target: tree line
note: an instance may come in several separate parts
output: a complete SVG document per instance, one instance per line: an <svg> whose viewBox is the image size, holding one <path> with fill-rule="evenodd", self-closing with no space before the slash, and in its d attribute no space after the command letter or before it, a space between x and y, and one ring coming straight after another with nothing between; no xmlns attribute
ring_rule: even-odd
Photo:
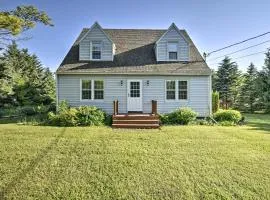
<svg viewBox="0 0 270 200"><path fill-rule="evenodd" d="M16 43L14 41L12 44L7 46L0 58L0 107L21 106L29 105L33 106L38 105L48 105L55 101L55 81L52 72L47 68L43 67L37 56L29 53L27 49L19 49Z"/></svg>
<svg viewBox="0 0 270 200"><path fill-rule="evenodd" d="M212 76L212 83L213 91L219 92L220 98L220 106L225 109L232 108L247 112L263 111L270 114L270 50L265 55L265 60L262 69L258 71L254 64L252 63L248 66L247 71L244 73L239 70L236 62L233 62L231 58L225 57L219 65L217 71L213 71Z"/></svg>

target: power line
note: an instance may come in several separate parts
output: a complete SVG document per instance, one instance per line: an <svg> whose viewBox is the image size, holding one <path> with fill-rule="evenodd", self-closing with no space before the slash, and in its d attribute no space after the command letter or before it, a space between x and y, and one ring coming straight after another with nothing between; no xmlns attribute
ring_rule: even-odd
<svg viewBox="0 0 270 200"><path fill-rule="evenodd" d="M226 54L222 56L216 57L212 59L208 60L209 61L213 61L223 57L231 55L245 50L258 46L264 44L268 42L270 42L270 40L269 40L262 42L248 47L235 51L231 53Z"/></svg>
<svg viewBox="0 0 270 200"><path fill-rule="evenodd" d="M232 59L235 60L241 59L247 57L249 57L254 55L263 54L261 53L266 53L270 48L267 48L267 50L262 51L250 54L235 58ZM208 65L215 65L220 63L211 63Z"/></svg>
<svg viewBox="0 0 270 200"><path fill-rule="evenodd" d="M222 48L215 50L205 54L207 56L211 55L212 54L223 50L237 45L241 44L254 39L261 37L270 33L270 32L265 32L265 33L252 37L236 43L232 44L228 46L226 46Z"/></svg>

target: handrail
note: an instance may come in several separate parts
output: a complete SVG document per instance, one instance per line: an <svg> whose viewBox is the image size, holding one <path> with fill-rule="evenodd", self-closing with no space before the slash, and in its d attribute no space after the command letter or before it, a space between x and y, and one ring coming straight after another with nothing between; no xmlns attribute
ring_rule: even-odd
<svg viewBox="0 0 270 200"><path fill-rule="evenodd" d="M157 113L157 101L156 100L152 100L152 114L156 115Z"/></svg>
<svg viewBox="0 0 270 200"><path fill-rule="evenodd" d="M113 114L116 115L119 113L118 110L118 104L119 104L118 100L114 100L113 103Z"/></svg>

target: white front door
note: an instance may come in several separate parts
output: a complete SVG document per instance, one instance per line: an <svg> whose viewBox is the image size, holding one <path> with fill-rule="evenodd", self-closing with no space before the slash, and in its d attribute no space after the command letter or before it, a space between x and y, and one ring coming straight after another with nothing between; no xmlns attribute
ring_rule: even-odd
<svg viewBox="0 0 270 200"><path fill-rule="evenodd" d="M142 111L142 81L140 80L128 80L127 89L127 109L129 112L132 111Z"/></svg>

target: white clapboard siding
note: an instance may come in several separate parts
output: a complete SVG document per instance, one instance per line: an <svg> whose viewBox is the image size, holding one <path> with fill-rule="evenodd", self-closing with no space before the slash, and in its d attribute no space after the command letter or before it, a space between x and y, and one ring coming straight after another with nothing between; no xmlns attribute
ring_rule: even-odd
<svg viewBox="0 0 270 200"><path fill-rule="evenodd" d="M156 53L157 61L168 61L167 49L167 45L169 41L179 42L178 43L178 60L181 61L189 61L189 45L188 43L178 31L173 27L171 28L170 28L168 32L157 42L156 47Z"/></svg>
<svg viewBox="0 0 270 200"><path fill-rule="evenodd" d="M119 100L119 113L127 113L127 79L138 80L142 80L142 89L143 113L151 113L151 100L157 100L158 104L158 113L168 113L180 107L190 107L200 114L198 116L209 116L211 108L210 83L210 76L141 76L109 75L105 76L97 75L58 75L57 83L58 85L58 101L67 100L71 106L89 105L93 105L98 107L110 114L113 112L113 100ZM80 80L82 79L104 80L104 100L82 101L80 99ZM165 94L165 80L188 80L188 95L189 97L187 101L167 101ZM147 80L149 80L149 86L147 86ZM121 80L123 81L123 85L121 87Z"/></svg>
<svg viewBox="0 0 270 200"><path fill-rule="evenodd" d="M113 45L112 43L104 33L98 26L94 26L86 36L80 41L79 48L79 59L83 61L84 60L90 60L91 58L91 50L90 52L91 46L91 41L101 41L102 43L101 60L110 61L112 60L113 56Z"/></svg>

